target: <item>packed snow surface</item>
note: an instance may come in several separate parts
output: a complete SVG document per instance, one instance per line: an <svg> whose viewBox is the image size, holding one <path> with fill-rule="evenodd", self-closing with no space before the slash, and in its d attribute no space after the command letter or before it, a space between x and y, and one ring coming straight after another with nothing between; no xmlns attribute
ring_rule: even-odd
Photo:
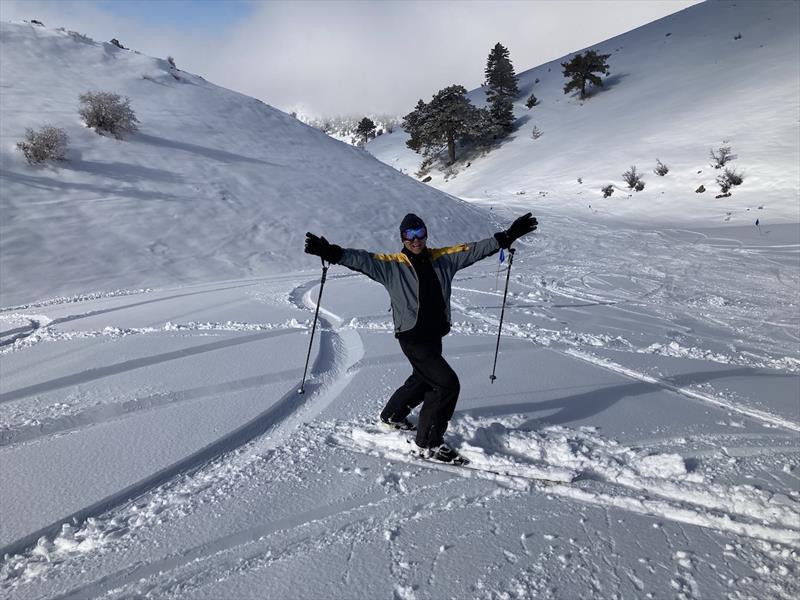
<svg viewBox="0 0 800 600"><path fill-rule="evenodd" d="M665 221L666 211L626 207L626 219L614 223L574 202L553 203L503 187L488 169L472 182L494 192L471 205L419 183L259 103L182 72L173 76L165 62L31 24L2 24L2 172L0 368L0 592L3 598L398 598L796 598L800 593L800 332L800 239L797 222L717 222L702 214ZM382 429L375 423L382 404L411 371L394 338L386 293L363 276L333 265L321 291L319 263L302 256L302 234L310 229L342 244L395 251L397 222L409 209L424 216L438 244L487 236L527 210L537 211L541 228L518 242L512 272L494 256L459 273L453 284L453 331L445 340L445 355L461 378L461 397L447 437L472 461L468 468L422 461L408 455L408 434ZM129 95L143 123L140 133L120 142L84 129L75 116L77 93L107 87ZM65 164L33 169L24 163L12 145L44 116L69 130L75 152ZM666 40L716 35L723 3L707 13L678 13ZM319 293L323 292L304 395L298 394ZM505 282L509 278L496 381L490 382ZM535 189L558 190L559 177L544 170ZM764 4L766 14L790 27L781 4ZM798 199L775 191L767 207L787 207ZM769 156L772 142L767 136L756 149ZM687 123L698 105L685 105Z"/></svg>

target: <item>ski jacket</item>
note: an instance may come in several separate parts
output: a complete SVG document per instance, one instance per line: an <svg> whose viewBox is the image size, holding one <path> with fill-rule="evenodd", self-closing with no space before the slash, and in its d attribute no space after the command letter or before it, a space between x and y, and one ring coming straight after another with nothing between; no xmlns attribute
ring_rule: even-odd
<svg viewBox="0 0 800 600"><path fill-rule="evenodd" d="M419 311L419 279L408 256L402 252L394 253L373 253L365 250L344 248L338 263L350 269L364 274L385 287L390 296L394 325L395 335L412 330L416 324ZM494 236L480 241L460 244L448 247L427 249L433 269L440 284L448 327L451 322L451 313L450 302L452 281L457 271L499 251L501 245Z"/></svg>

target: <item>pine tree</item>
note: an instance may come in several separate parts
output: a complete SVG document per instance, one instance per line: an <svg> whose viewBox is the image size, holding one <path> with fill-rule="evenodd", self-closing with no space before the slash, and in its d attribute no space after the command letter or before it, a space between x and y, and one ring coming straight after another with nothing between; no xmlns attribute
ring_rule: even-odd
<svg viewBox="0 0 800 600"><path fill-rule="evenodd" d="M586 99L586 87L587 81L596 86L602 86L602 79L593 73L608 74L609 70L609 66L606 62L611 54L598 54L593 50L589 50L582 54L575 55L570 61L561 63L563 69L563 75L571 79L564 85L564 93L566 94L576 89L580 89L580 100Z"/></svg>
<svg viewBox="0 0 800 600"><path fill-rule="evenodd" d="M446 148L448 152L448 164L455 162L455 154L456 142L480 138L486 126L487 118L484 111L474 106L466 96L466 89L459 85L452 85L437 92L429 103L424 103L421 99L417 104L416 109L404 117L403 126L410 136L406 145L414 151L430 156L437 154Z"/></svg>
<svg viewBox="0 0 800 600"><path fill-rule="evenodd" d="M519 93L516 77L513 66L509 58L509 50L498 42L489 53L485 70L486 95L492 122L496 129L498 134L506 134L512 130L514 121L513 108L513 100Z"/></svg>
<svg viewBox="0 0 800 600"><path fill-rule="evenodd" d="M405 131L409 134L409 138L406 143L407 147L418 153L422 151L423 147L422 140L422 128L425 118L427 105L421 98L416 105L414 110L403 118L402 126Z"/></svg>
<svg viewBox="0 0 800 600"><path fill-rule="evenodd" d="M363 142L365 145L370 137L374 137L376 126L374 122L368 117L364 117L358 124L356 129L356 133L363 138Z"/></svg>

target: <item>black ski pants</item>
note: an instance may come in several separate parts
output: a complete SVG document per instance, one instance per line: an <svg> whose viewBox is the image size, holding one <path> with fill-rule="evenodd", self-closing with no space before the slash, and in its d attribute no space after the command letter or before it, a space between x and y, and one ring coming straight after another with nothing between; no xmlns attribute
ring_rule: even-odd
<svg viewBox="0 0 800 600"><path fill-rule="evenodd" d="M442 356L442 339L430 340L399 340L402 351L411 364L413 371L403 385L394 392L380 415L383 419L401 420L409 415L412 410L422 404L419 416L416 440L417 445L425 448L438 446L443 442L444 434L455 409L460 389L460 383L455 372Z"/></svg>

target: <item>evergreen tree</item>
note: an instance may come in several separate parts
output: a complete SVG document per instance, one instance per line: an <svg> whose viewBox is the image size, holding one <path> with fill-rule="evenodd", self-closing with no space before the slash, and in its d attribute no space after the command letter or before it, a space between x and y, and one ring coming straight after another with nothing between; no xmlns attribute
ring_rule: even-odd
<svg viewBox="0 0 800 600"><path fill-rule="evenodd" d="M356 133L363 138L364 145L370 137L374 137L376 126L374 122L368 117L364 117L358 124L356 129Z"/></svg>
<svg viewBox="0 0 800 600"><path fill-rule="evenodd" d="M519 92L516 77L513 66L509 58L509 50L498 42L489 53L485 70L485 81L487 101L492 122L496 129L498 134L506 134L512 130L514 121L513 108L513 101Z"/></svg>
<svg viewBox="0 0 800 600"><path fill-rule="evenodd" d="M593 73L608 74L609 70L609 66L606 62L611 54L598 54L593 50L589 50L582 54L575 55L570 61L562 63L563 71L563 75L571 79L564 85L564 93L566 94L576 89L580 89L580 100L586 99L586 84L589 82L596 86L602 86L602 79Z"/></svg>
<svg viewBox="0 0 800 600"><path fill-rule="evenodd" d="M437 92L427 104L420 100L414 110L404 117L403 126L411 137L406 143L408 147L417 152L430 156L438 153L446 148L448 152L448 164L455 162L455 154L456 142L481 138L486 125L487 118L484 111L474 106L466 97L466 89L459 85L452 85Z"/></svg>
<svg viewBox="0 0 800 600"><path fill-rule="evenodd" d="M402 127L409 135L409 139L406 143L407 147L418 153L422 151L423 147L422 140L422 128L425 118L427 105L421 98L412 112L407 115L403 118Z"/></svg>

